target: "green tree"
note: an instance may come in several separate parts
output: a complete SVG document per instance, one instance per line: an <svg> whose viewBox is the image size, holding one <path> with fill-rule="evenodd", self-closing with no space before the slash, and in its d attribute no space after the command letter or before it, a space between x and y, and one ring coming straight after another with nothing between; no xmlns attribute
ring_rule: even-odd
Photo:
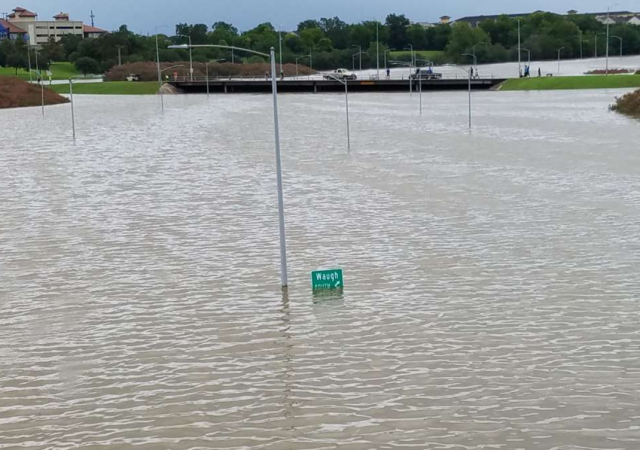
<svg viewBox="0 0 640 450"><path fill-rule="evenodd" d="M49 63L56 61L61 61L65 59L64 47L60 43L56 41L54 37L50 37L47 43L42 46L42 54Z"/></svg>
<svg viewBox="0 0 640 450"><path fill-rule="evenodd" d="M360 24L350 26L350 41L352 45L360 45L363 49L368 48L372 40L372 35L370 29L364 25Z"/></svg>
<svg viewBox="0 0 640 450"><path fill-rule="evenodd" d="M482 28L472 28L467 23L461 22L457 22L452 25L452 32L449 43L446 50L448 54L453 60L460 61L464 61L463 53L470 53L474 45L479 44L483 42L490 43L490 38Z"/></svg>
<svg viewBox="0 0 640 450"><path fill-rule="evenodd" d="M62 45L66 59L68 59L70 55L78 50L79 44L83 41L82 36L67 34L62 36L60 43Z"/></svg>
<svg viewBox="0 0 640 450"><path fill-rule="evenodd" d="M415 50L423 50L427 48L426 32L425 28L417 24L413 24L415 25L410 25L407 29L407 38L408 44L412 44Z"/></svg>
<svg viewBox="0 0 640 450"><path fill-rule="evenodd" d="M387 16L385 23L389 30L389 38L388 43L391 48L400 49L404 48L408 44L407 33L407 28L409 27L410 23L409 19L404 15L399 15L391 14Z"/></svg>
<svg viewBox="0 0 640 450"><path fill-rule="evenodd" d="M294 53L298 54L304 51L303 46L300 36L295 33L288 33L283 39L284 45Z"/></svg>
<svg viewBox="0 0 640 450"><path fill-rule="evenodd" d="M308 51L317 47L320 42L324 37L323 31L319 28L307 28L300 33L300 37L303 48Z"/></svg>
<svg viewBox="0 0 640 450"><path fill-rule="evenodd" d="M99 64L95 59L88 57L81 57L75 62L75 66L77 70L85 75L98 73L99 69Z"/></svg>
<svg viewBox="0 0 640 450"><path fill-rule="evenodd" d="M11 66L7 63L8 57L15 52L15 47L13 42L9 39L0 40L0 66Z"/></svg>
<svg viewBox="0 0 640 450"><path fill-rule="evenodd" d="M451 25L438 25L431 28L426 29L426 36L427 45L426 49L429 50L444 51L449 41L452 31Z"/></svg>
<svg viewBox="0 0 640 450"><path fill-rule="evenodd" d="M337 17L332 18L322 18L320 21L320 27L324 32L326 37L331 40L333 47L339 49L344 49L350 46L349 37L349 29L348 25Z"/></svg>
<svg viewBox="0 0 640 450"><path fill-rule="evenodd" d="M313 20L306 20L298 24L297 30L298 34L308 29L321 28L321 25L319 21Z"/></svg>

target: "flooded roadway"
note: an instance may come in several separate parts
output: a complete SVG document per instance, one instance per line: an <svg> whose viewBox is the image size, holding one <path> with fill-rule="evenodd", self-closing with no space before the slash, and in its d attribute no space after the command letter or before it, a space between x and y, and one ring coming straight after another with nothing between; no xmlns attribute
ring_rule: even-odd
<svg viewBox="0 0 640 450"><path fill-rule="evenodd" d="M466 93L432 93L424 95L425 113L419 117L416 94L367 94L351 96L352 152L347 154L342 95L283 95L280 102L291 288L285 297L279 289L278 234L270 96L166 97L167 113L161 117L157 97L76 97L78 143L72 146L68 104L48 109L44 120L36 108L0 112L5 141L0 152L0 449L475 449L637 449L640 441L640 180L639 123L606 111L618 91L474 94L474 131L467 132ZM314 298L310 291L310 271L335 266L344 268L346 288L343 296Z"/></svg>

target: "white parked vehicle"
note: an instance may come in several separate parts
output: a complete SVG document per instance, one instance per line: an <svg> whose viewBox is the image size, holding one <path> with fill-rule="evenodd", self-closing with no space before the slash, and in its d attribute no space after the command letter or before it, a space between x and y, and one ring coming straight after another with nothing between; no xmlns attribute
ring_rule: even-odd
<svg viewBox="0 0 640 450"><path fill-rule="evenodd" d="M357 79L357 75L354 73L343 68L341 68L336 70L330 75L325 75L324 78L328 80L336 79L343 80L347 80L352 81Z"/></svg>

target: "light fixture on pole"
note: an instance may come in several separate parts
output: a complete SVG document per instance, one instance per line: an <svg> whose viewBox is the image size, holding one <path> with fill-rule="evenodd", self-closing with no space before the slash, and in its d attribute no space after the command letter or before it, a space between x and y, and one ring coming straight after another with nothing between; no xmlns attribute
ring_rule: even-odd
<svg viewBox="0 0 640 450"><path fill-rule="evenodd" d="M449 64L445 66L454 67L464 71L468 74L468 121L469 131L472 127L472 91L471 87L472 83L472 75L471 70L461 66Z"/></svg>
<svg viewBox="0 0 640 450"><path fill-rule="evenodd" d="M558 73L560 73L560 61L561 53L565 48L566 47L562 47L558 49Z"/></svg>
<svg viewBox="0 0 640 450"><path fill-rule="evenodd" d="M376 19L376 50L377 70L377 78L379 81L380 77L380 68L379 47L380 42L379 37L379 23Z"/></svg>
<svg viewBox="0 0 640 450"><path fill-rule="evenodd" d="M160 83L161 86L159 91L161 96L162 110L163 114L164 112L164 102L163 97L164 93L163 92L163 84L162 79ZM181 67L184 67L184 65L174 65L161 70L160 73L160 78L164 72L173 69Z"/></svg>
<svg viewBox="0 0 640 450"><path fill-rule="evenodd" d="M465 53L460 56L468 56L472 58L473 58L473 65L476 66L477 66L477 59L476 55L469 53Z"/></svg>
<svg viewBox="0 0 640 450"><path fill-rule="evenodd" d="M483 41L483 42L478 43L473 45L472 48L472 53L476 62L475 64L477 67L477 58L475 57L476 55L476 46L481 45L485 45L485 49L486 48L488 47L488 43Z"/></svg>
<svg viewBox="0 0 640 450"><path fill-rule="evenodd" d="M412 44L408 44L408 46L404 48L406 49L410 49L411 53L410 56L411 62L410 60L409 71L409 79L410 95L412 95L413 89L413 85L411 77L413 71L414 61L414 53L413 46Z"/></svg>
<svg viewBox="0 0 640 450"><path fill-rule="evenodd" d="M32 45L28 44L27 49L28 60L29 78L30 83L32 83L32 74L31 59L30 55L31 51L31 46Z"/></svg>
<svg viewBox="0 0 640 450"><path fill-rule="evenodd" d="M278 105L277 81L275 50L272 46L269 54L239 47L231 46L207 44L208 45L189 45L189 47L198 48L220 48L237 50L246 52L269 58L271 63L271 71L273 102L276 167L277 188L279 221L280 247L281 279L281 287L285 290L288 286L288 276L285 227L283 186L280 141ZM169 48L185 48L184 44L183 45L169 46Z"/></svg>
<svg viewBox="0 0 640 450"><path fill-rule="evenodd" d="M583 59L583 39L582 30L578 30L581 32L576 36L579 40L580 52L580 58Z"/></svg>
<svg viewBox="0 0 640 450"><path fill-rule="evenodd" d="M308 55L304 55L299 57L298 56L295 60L296 72L296 79L297 79L299 74L298 71L298 61L301 59L307 58L310 56Z"/></svg>
<svg viewBox="0 0 640 450"><path fill-rule="evenodd" d="M70 101L71 107L72 129L73 139L75 143L76 138L75 117L74 107L73 88L73 79L69 79Z"/></svg>
<svg viewBox="0 0 640 450"><path fill-rule="evenodd" d="M619 40L620 42L620 58L624 57L623 56L623 40L622 38L618 36L613 36L612 34L611 38L614 38Z"/></svg>
<svg viewBox="0 0 640 450"><path fill-rule="evenodd" d="M355 45L355 44L351 46L353 47L357 47L359 50L358 54L359 56L359 70L361 73L362 69L362 47L359 45Z"/></svg>
<svg viewBox="0 0 640 450"><path fill-rule="evenodd" d="M528 54L528 62L529 68L531 65L531 52L530 50L525 48L521 48L521 51L526 51Z"/></svg>
<svg viewBox="0 0 640 450"><path fill-rule="evenodd" d="M387 54L395 50L391 49L386 49L384 53L384 66L386 72L387 68Z"/></svg>
<svg viewBox="0 0 640 450"><path fill-rule="evenodd" d="M205 64L206 72L206 82L207 94L207 98L210 98L210 91L209 72L209 66L210 64L225 61L225 59L215 59Z"/></svg>
<svg viewBox="0 0 640 450"><path fill-rule="evenodd" d="M348 88L348 79L340 79L334 76L329 74L328 77L333 79L339 82L345 86L345 90L346 112L346 117L347 135L348 149L348 153L350 153L350 128L349 111Z"/></svg>
<svg viewBox="0 0 640 450"><path fill-rule="evenodd" d="M158 77L159 91L161 99L161 109L164 114L164 102L162 88L163 88L163 84L161 76L160 56L159 49L159 41L158 30L169 26L163 25L161 26L155 27L155 32L154 30L155 35L156 47L156 53L157 73Z"/></svg>
<svg viewBox="0 0 640 450"><path fill-rule="evenodd" d="M521 18L517 18L518 24L518 74L520 78L522 76L521 59Z"/></svg>

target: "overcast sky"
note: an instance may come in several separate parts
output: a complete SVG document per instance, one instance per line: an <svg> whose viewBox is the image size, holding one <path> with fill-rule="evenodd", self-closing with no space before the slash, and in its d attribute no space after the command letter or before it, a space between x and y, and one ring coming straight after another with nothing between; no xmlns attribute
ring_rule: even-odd
<svg viewBox="0 0 640 450"><path fill-rule="evenodd" d="M283 30L294 29L301 20L338 16L346 22L357 22L376 18L383 21L388 13L405 14L410 20L436 22L441 15L448 15L454 18L470 15L509 13L519 13L541 10L563 13L571 9L587 12L605 11L610 4L614 10L628 10L640 12L640 0L613 0L609 2L594 0L530 0L526 2L519 0L459 0L439 1L417 0L177 0L18 0L14 1L0 0L0 12L9 12L18 5L39 14L40 19L51 17L60 12L69 12L73 20L82 20L90 24L90 13L93 8L96 26L110 30L126 23L132 31L153 34L156 26L169 24L172 28L179 22L212 24L217 21L231 22L241 30L249 29L260 23L271 22L277 27L282 26Z"/></svg>

